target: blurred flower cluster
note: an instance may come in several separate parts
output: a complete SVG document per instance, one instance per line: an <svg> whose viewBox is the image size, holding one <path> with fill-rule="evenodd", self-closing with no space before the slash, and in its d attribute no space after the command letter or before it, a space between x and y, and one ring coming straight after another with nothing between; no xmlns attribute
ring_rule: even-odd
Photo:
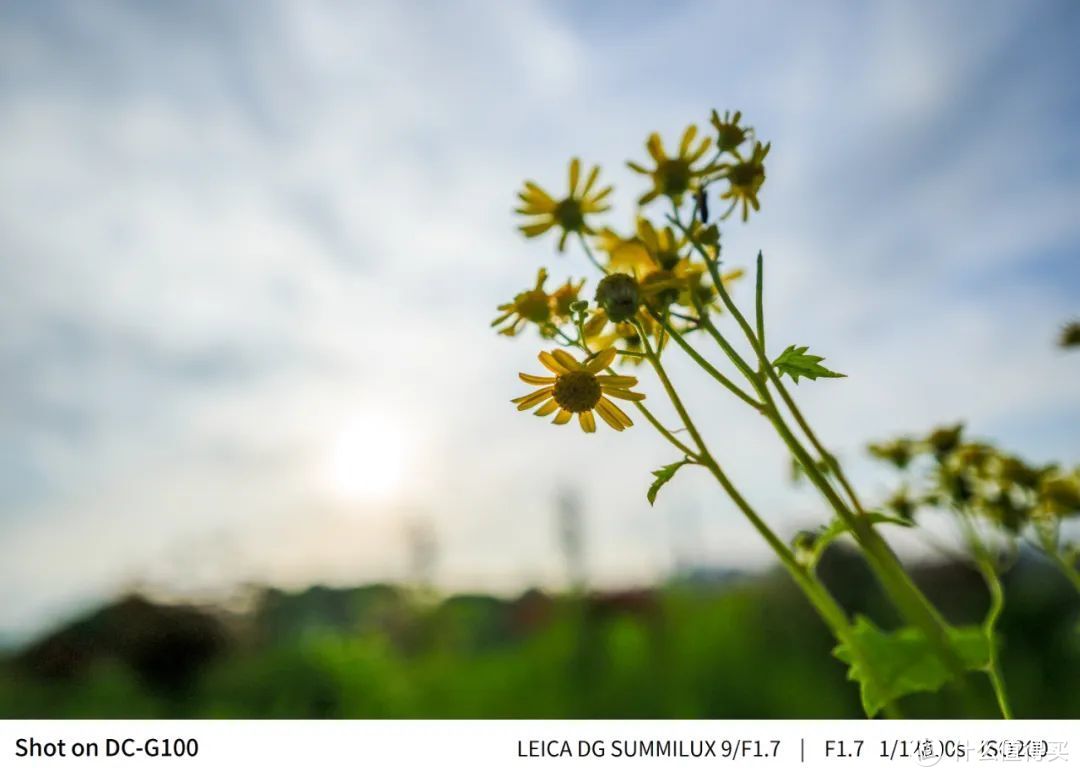
<svg viewBox="0 0 1080 777"><path fill-rule="evenodd" d="M1080 516L1080 468L1069 470L1057 464L1037 465L986 442L967 439L962 425L938 427L922 438L902 437L869 445L870 455L888 462L907 476L885 506L902 518L914 521L919 510L928 507L948 510L973 524L975 529L994 533L1009 545L1026 538L1037 548L1073 567L1080 558L1080 549L1061 539L1062 521Z"/></svg>

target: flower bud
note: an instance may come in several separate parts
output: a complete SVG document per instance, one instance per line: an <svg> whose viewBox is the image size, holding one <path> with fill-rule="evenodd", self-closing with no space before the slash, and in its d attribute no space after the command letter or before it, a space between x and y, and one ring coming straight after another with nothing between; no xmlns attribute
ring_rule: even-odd
<svg viewBox="0 0 1080 777"><path fill-rule="evenodd" d="M618 323L628 320L635 315L640 304L640 299L638 285L633 277L624 273L614 273L603 278L598 285L596 295L596 301L606 313L609 320Z"/></svg>

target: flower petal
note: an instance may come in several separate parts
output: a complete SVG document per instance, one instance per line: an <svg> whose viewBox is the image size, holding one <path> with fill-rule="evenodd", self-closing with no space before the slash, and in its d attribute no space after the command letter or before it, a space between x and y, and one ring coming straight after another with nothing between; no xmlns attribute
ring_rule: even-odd
<svg viewBox="0 0 1080 777"><path fill-rule="evenodd" d="M686 157L692 143L697 133L697 126L692 124L687 127L682 137L679 149L678 157Z"/></svg>
<svg viewBox="0 0 1080 777"><path fill-rule="evenodd" d="M595 409L597 414L610 426L617 431L621 431L625 428L614 414L611 413L610 409L606 407L601 403L597 405Z"/></svg>
<svg viewBox="0 0 1080 777"><path fill-rule="evenodd" d="M616 387L603 387L602 390L604 394L621 399L629 401L642 401L647 397L643 394L638 392L629 391L628 389Z"/></svg>
<svg viewBox="0 0 1080 777"><path fill-rule="evenodd" d="M603 406L605 410L609 412L621 423L626 427L632 426L633 422L620 408L608 399L601 397L596 408Z"/></svg>
<svg viewBox="0 0 1080 777"><path fill-rule="evenodd" d="M612 375L598 376L598 383L603 387L619 387L628 388L637 385L638 379L632 376Z"/></svg>
<svg viewBox="0 0 1080 777"><path fill-rule="evenodd" d="M547 192L532 181L527 181L523 184L534 200L541 203L548 204L552 207L557 203Z"/></svg>
<svg viewBox="0 0 1080 777"><path fill-rule="evenodd" d="M559 406L555 399L552 398L535 411L534 415L541 416L547 416L556 410Z"/></svg>
<svg viewBox="0 0 1080 777"><path fill-rule="evenodd" d="M552 423L556 425L563 425L567 423L571 420L573 413L564 409L560 409L559 413L555 417Z"/></svg>
<svg viewBox="0 0 1080 777"><path fill-rule="evenodd" d="M542 365L546 367L557 375L565 374L568 370L562 366L552 353L544 351L542 351L538 354L538 358Z"/></svg>
<svg viewBox="0 0 1080 777"><path fill-rule="evenodd" d="M519 378L524 382L531 385L544 386L550 385L554 383L556 379L555 377L529 375L525 373L519 372Z"/></svg>
<svg viewBox="0 0 1080 777"><path fill-rule="evenodd" d="M562 349L554 349L551 353L552 357L567 371L580 370L584 367L568 352Z"/></svg>
<svg viewBox="0 0 1080 777"><path fill-rule="evenodd" d="M576 157L571 160L569 166L569 191L572 197L576 192L580 176L580 170L581 164L579 159Z"/></svg>
<svg viewBox="0 0 1080 777"><path fill-rule="evenodd" d="M606 348L596 354L585 363L585 369L594 374L598 373L611 365L616 355L616 350L613 348Z"/></svg>
<svg viewBox="0 0 1080 777"><path fill-rule="evenodd" d="M552 219L520 226L519 229L526 237L532 238L543 234L556 224Z"/></svg>
<svg viewBox="0 0 1080 777"><path fill-rule="evenodd" d="M582 190L582 197L585 197L595 183L600 173L600 165L594 165L589 174Z"/></svg>
<svg viewBox="0 0 1080 777"><path fill-rule="evenodd" d="M578 414L580 426L585 433L594 433L596 430L595 418L591 410L587 410Z"/></svg>
<svg viewBox="0 0 1080 777"><path fill-rule="evenodd" d="M512 400L517 406L517 410L522 411L528 409L538 404L552 395L553 390L549 387L545 387L529 394Z"/></svg>
<svg viewBox="0 0 1080 777"><path fill-rule="evenodd" d="M650 155L658 163L666 161L667 157L660 136L656 133L651 133L646 142L646 147Z"/></svg>

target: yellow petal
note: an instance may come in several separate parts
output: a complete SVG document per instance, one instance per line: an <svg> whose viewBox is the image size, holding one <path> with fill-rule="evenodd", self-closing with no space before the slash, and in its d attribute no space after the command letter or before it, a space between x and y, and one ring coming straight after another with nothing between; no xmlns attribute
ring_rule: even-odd
<svg viewBox="0 0 1080 777"><path fill-rule="evenodd" d="M565 374L568 370L561 365L551 353L543 351L538 354L538 358L541 363L550 370L557 375Z"/></svg>
<svg viewBox="0 0 1080 777"><path fill-rule="evenodd" d="M602 387L603 393L617 398L629 401L643 401L646 397L644 394L627 390L627 389L615 387Z"/></svg>
<svg viewBox="0 0 1080 777"><path fill-rule="evenodd" d="M552 423L556 425L563 425L567 423L571 420L573 413L564 409L560 409L559 413L555 417Z"/></svg>
<svg viewBox="0 0 1080 777"><path fill-rule="evenodd" d="M646 147L650 155L658 163L666 161L667 157L662 144L660 136L656 133L651 133L646 142Z"/></svg>
<svg viewBox="0 0 1080 777"><path fill-rule="evenodd" d="M688 161L692 163L696 161L702 157L710 147L712 142L712 138L705 138L694 153L689 156Z"/></svg>
<svg viewBox="0 0 1080 777"><path fill-rule="evenodd" d="M684 157L686 156L691 144L696 136L697 130L696 125L689 125L686 129L682 137L679 150L679 157Z"/></svg>
<svg viewBox="0 0 1080 777"><path fill-rule="evenodd" d="M598 165L594 165L586 181L582 192L582 196L585 197L595 183L600 172L600 168Z"/></svg>
<svg viewBox="0 0 1080 777"><path fill-rule="evenodd" d="M580 160L576 157L571 160L569 167L569 190L572 197L575 194L579 180L580 174Z"/></svg>
<svg viewBox="0 0 1080 777"><path fill-rule="evenodd" d="M634 386L638 383L638 379L632 376L612 375L598 376L598 383L603 387L621 387L626 388Z"/></svg>
<svg viewBox="0 0 1080 777"><path fill-rule="evenodd" d="M596 430L595 418L592 412L587 410L578 414L580 425L584 432L589 433L594 433Z"/></svg>
<svg viewBox="0 0 1080 777"><path fill-rule="evenodd" d="M519 372L519 378L524 382L531 385L546 386L554 383L557 378L544 376L535 376Z"/></svg>
<svg viewBox="0 0 1080 777"><path fill-rule="evenodd" d="M550 353L556 361L567 371L578 370L582 369L582 365L568 352L562 349L555 349Z"/></svg>
<svg viewBox="0 0 1080 777"><path fill-rule="evenodd" d="M615 415L611 413L609 408L605 407L603 403L599 403L596 408L596 411L607 424L617 431L621 431L625 428L619 421Z"/></svg>
<svg viewBox="0 0 1080 777"><path fill-rule="evenodd" d="M546 416L552 413L559 407L558 404L554 398L552 398L535 411L534 415L541 416Z"/></svg>
<svg viewBox="0 0 1080 777"><path fill-rule="evenodd" d="M538 390L522 397L510 400L518 405L518 410L522 411L533 407L552 395L552 389L548 387Z"/></svg>
<svg viewBox="0 0 1080 777"><path fill-rule="evenodd" d="M612 348L607 348L594 355L584 366L591 373L595 374L610 366L614 359L616 354L616 350Z"/></svg>
<svg viewBox="0 0 1080 777"><path fill-rule="evenodd" d="M531 216L542 216L552 213L551 209L543 205L534 203L531 203L515 209L514 212L520 215Z"/></svg>
<svg viewBox="0 0 1080 777"><path fill-rule="evenodd" d="M627 428L633 425L632 420L615 404L603 397L602 396L598 403L597 407L603 406L609 412L621 423Z"/></svg>
<svg viewBox="0 0 1080 777"><path fill-rule="evenodd" d="M535 201L548 204L553 207L556 203L555 201L547 192L532 181L526 181L524 185Z"/></svg>
<svg viewBox="0 0 1080 777"><path fill-rule="evenodd" d="M551 220L544 221L520 226L519 229L526 237L535 237L543 234L554 226L555 222Z"/></svg>

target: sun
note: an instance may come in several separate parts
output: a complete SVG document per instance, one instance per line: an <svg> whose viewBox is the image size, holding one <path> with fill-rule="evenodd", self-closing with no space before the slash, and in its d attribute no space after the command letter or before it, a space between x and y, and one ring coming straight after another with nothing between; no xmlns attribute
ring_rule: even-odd
<svg viewBox="0 0 1080 777"><path fill-rule="evenodd" d="M340 429L330 451L327 466L328 485L337 497L351 501L386 500L399 491L405 475L406 444L399 425L385 414L365 413L349 420Z"/></svg>

